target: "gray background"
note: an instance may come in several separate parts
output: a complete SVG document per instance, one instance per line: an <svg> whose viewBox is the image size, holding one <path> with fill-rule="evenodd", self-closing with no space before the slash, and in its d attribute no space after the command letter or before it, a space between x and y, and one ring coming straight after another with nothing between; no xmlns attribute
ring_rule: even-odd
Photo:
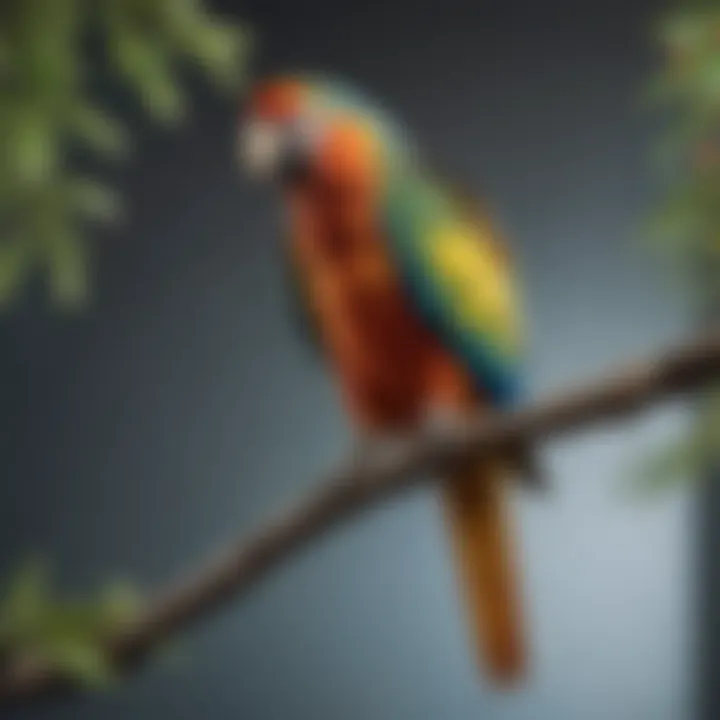
<svg viewBox="0 0 720 720"><path fill-rule="evenodd" d="M349 439L331 384L303 350L286 319L277 257L280 242L273 198L242 185L231 158L235 109L200 91L193 122L174 135L139 125L136 160L117 178L133 210L127 225L100 244L95 307L85 316L58 320L34 301L0 326L0 458L0 571L6 572L22 553L34 550L51 555L63 586L80 590L110 576L129 576L147 588L168 579L306 488L343 453ZM417 492L347 527L272 577L240 606L230 608L186 639L184 660L144 674L116 695L20 714L32 718L332 718L554 720L674 720L687 716L691 687L690 499L683 492L638 510L615 492L644 450L672 436L679 418L661 412L645 420L555 444L545 454L556 492L544 500L516 494L533 653L532 678L517 692L503 696L478 678L467 649L440 517L432 491ZM450 166L488 196L509 233L525 283L532 353L529 381L534 394L553 392L665 343L683 332L682 306L669 274L635 236L639 221L656 195L648 152L654 129L638 95L656 65L648 39L649 22L661 7L658 2L357 2L259 0L246 4L223 3L225 9L252 20L261 36L261 65L329 69L378 95Z"/></svg>

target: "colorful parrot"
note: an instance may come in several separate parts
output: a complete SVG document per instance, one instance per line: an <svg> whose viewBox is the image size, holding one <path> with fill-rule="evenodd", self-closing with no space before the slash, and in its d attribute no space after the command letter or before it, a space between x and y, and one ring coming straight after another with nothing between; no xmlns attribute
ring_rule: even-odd
<svg viewBox="0 0 720 720"><path fill-rule="evenodd" d="M254 173L278 181L291 234L285 251L290 286L301 315L337 380L342 397L359 438L378 439L420 428L438 418L457 420L510 406L521 396L521 333L518 304L508 259L485 213L426 167L404 133L378 106L348 86L325 77L293 75L258 82L240 116L239 147L243 164ZM531 454L518 448L511 457L477 460L459 465L441 486L476 652L495 681L510 682L522 676L526 661L520 596L505 501L507 476L531 468Z"/></svg>

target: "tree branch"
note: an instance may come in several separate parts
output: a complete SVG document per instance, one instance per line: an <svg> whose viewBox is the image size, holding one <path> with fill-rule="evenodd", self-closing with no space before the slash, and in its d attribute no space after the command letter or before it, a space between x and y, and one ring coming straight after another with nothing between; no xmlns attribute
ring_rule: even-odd
<svg viewBox="0 0 720 720"><path fill-rule="evenodd" d="M496 451L525 442L535 443L556 435L577 431L597 422L628 416L659 400L695 391L720 376L720 335L713 334L576 390L519 411L478 420L445 434L435 433L415 437L377 457L370 457L338 471L310 495L211 562L201 566L184 581L158 597L137 618L108 640L108 651L120 670L135 670L152 650L175 634L219 609L223 604L248 592L263 576L329 530L395 494L421 482L425 477L460 459ZM70 691L75 687L50 665L16 663L0 674L0 706Z"/></svg>

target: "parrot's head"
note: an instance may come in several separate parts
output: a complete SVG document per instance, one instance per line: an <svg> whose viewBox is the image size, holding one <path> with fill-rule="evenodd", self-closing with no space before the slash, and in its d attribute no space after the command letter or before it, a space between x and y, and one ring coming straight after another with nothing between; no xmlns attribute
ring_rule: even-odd
<svg viewBox="0 0 720 720"><path fill-rule="evenodd" d="M238 151L241 164L250 175L288 183L312 176L347 179L359 175L368 169L368 164L395 161L402 155L404 134L398 132L393 123L378 106L347 85L324 78L301 76L283 76L259 82L252 90L239 118L238 135Z"/></svg>

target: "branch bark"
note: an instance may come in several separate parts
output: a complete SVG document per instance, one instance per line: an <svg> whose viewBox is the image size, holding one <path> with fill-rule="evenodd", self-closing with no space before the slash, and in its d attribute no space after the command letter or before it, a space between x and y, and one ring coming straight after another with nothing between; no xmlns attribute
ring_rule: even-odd
<svg viewBox="0 0 720 720"><path fill-rule="evenodd" d="M215 559L201 566L185 580L157 597L137 618L108 640L108 651L121 671L136 670L158 645L252 589L263 576L328 531L374 505L427 479L433 473L459 460L528 442L537 443L550 437L577 431L596 423L627 417L664 398L686 394L720 378L720 334L712 334L616 373L572 392L515 412L477 420L451 432L419 435L376 456L365 458L334 473L318 489ZM0 707L72 691L76 688L50 665L30 664L12 666L0 675Z"/></svg>

